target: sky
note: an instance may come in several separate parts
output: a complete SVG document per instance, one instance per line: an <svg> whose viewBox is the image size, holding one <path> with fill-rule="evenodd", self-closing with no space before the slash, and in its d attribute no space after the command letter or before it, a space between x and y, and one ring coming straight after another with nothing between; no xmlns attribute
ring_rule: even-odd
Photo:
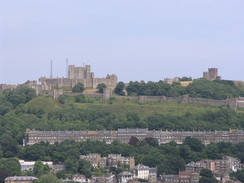
<svg viewBox="0 0 244 183"><path fill-rule="evenodd" d="M244 0L238 0L120 0L108 0L104 1L98 0L41 0L37 1L29 0L0 0L0 84L20 84L30 80L38 80L41 76L50 77L51 73L51 59L52 61L52 77L66 77L66 58L69 64L78 66L91 65L91 71L99 78L104 77L108 74L116 74L119 81L127 82L132 81L158 81L167 78L189 76L199 79L208 68L218 68L219 74L223 79L244 81Z"/></svg>

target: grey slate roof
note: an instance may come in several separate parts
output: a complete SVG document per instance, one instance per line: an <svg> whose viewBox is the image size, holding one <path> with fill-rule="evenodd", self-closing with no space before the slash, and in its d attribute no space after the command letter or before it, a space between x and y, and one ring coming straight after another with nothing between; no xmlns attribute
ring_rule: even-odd
<svg viewBox="0 0 244 183"><path fill-rule="evenodd" d="M38 178L31 176L11 176L13 177L8 177L4 180L7 181L7 180L14 181L28 181L37 180Z"/></svg>

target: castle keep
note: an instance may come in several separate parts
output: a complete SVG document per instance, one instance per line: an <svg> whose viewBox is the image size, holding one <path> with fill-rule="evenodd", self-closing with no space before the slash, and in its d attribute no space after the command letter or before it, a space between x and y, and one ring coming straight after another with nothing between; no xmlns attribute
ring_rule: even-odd
<svg viewBox="0 0 244 183"><path fill-rule="evenodd" d="M104 83L105 85L110 86L116 86L118 79L116 75L114 74L111 75L107 74L108 75L104 78L95 78L93 72L91 72L91 67L90 65L86 65L83 67L76 67L73 65L69 65L68 70L68 78L49 78L43 77L39 78L39 81L41 85L48 85L60 87L66 86L71 87L75 86L77 83L81 83L85 85L83 86L86 87L96 88L98 84Z"/></svg>
<svg viewBox="0 0 244 183"><path fill-rule="evenodd" d="M208 72L203 72L203 78L205 78L205 79L213 81L214 80L222 80L221 76L218 76L218 68L210 68L209 67Z"/></svg>

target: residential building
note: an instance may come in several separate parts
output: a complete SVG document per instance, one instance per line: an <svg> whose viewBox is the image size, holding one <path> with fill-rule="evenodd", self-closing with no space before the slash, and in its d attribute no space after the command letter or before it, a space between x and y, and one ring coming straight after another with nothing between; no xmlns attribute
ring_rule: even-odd
<svg viewBox="0 0 244 183"><path fill-rule="evenodd" d="M191 162L186 165L185 166L185 170L187 171L200 173L200 171L204 168L206 168L212 171L213 172L222 172L222 173L234 171L236 172L239 169L241 169L241 163L240 159L231 157L229 156L224 156L223 159L212 160L208 159L199 161L195 163L196 162Z"/></svg>
<svg viewBox="0 0 244 183"><path fill-rule="evenodd" d="M35 161L31 161L19 160L19 162L21 166L21 171L32 171L34 167L35 163ZM50 161L48 162L43 161L41 162L45 165L46 163L51 169L53 165L53 162Z"/></svg>
<svg viewBox="0 0 244 183"><path fill-rule="evenodd" d="M92 153L90 153L86 155L82 155L81 154L80 159L84 159L90 162L92 166L96 166L94 167L98 166L99 162L101 158L100 154Z"/></svg>
<svg viewBox="0 0 244 183"><path fill-rule="evenodd" d="M147 166L142 165L144 164L138 164L138 165L132 168L132 171L134 178L138 179L142 179L149 180L149 167Z"/></svg>
<svg viewBox="0 0 244 183"><path fill-rule="evenodd" d="M132 136L136 137L140 141L146 138L156 138L160 144L170 143L168 142L174 141L179 144L183 143L186 138L196 138L201 140L206 145L211 143L211 142L215 143L222 142L229 142L235 144L240 142L244 142L244 131L236 129L236 130L231 129L228 131L169 131L141 129L119 129L116 131L39 131L27 129L25 134L25 138L23 146L34 145L32 144L38 143L42 141L52 144L66 140L85 141L89 139L93 141L99 140L100 141L105 141L108 145L115 140L118 140L123 143L129 143L130 139Z"/></svg>
<svg viewBox="0 0 244 183"><path fill-rule="evenodd" d="M76 175L72 177L72 181L74 182L85 183L87 182L86 179L85 175Z"/></svg>
<svg viewBox="0 0 244 183"><path fill-rule="evenodd" d="M124 157L120 155L122 154L110 154L106 157L102 157L100 156L102 155L98 154L91 153L86 155L82 155L81 154L80 159L84 159L90 162L91 162L92 166L97 166L104 167L108 166L109 167L124 167L122 166L127 165L129 169L130 169L135 166L135 161L134 157Z"/></svg>
<svg viewBox="0 0 244 183"><path fill-rule="evenodd" d="M52 172L56 173L57 172L63 170L65 170L66 166L65 168L65 165L52 165Z"/></svg>
<svg viewBox="0 0 244 183"><path fill-rule="evenodd" d="M32 183L33 181L38 179L38 178L31 176L11 176L13 177L8 177L4 179L5 183Z"/></svg>
<svg viewBox="0 0 244 183"><path fill-rule="evenodd" d="M194 172L180 171L178 175L160 175L160 178L161 182L168 183L198 183L199 181L199 177L200 179L199 173Z"/></svg>
<svg viewBox="0 0 244 183"><path fill-rule="evenodd" d="M155 168L149 168L149 182L157 182L157 169Z"/></svg>
<svg viewBox="0 0 244 183"><path fill-rule="evenodd" d="M118 183L126 183L130 180L133 180L133 174L132 173L127 171L124 171L122 172L117 175L117 179Z"/></svg>

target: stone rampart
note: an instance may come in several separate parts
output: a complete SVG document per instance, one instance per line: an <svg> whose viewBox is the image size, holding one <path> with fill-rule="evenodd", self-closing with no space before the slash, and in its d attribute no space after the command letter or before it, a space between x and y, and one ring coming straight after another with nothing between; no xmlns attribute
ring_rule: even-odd
<svg viewBox="0 0 244 183"><path fill-rule="evenodd" d="M178 97L165 97L165 102L181 102L180 98L181 99L182 98Z"/></svg>
<svg viewBox="0 0 244 183"><path fill-rule="evenodd" d="M238 102L237 105L238 107L243 108L244 108L244 102Z"/></svg>
<svg viewBox="0 0 244 183"><path fill-rule="evenodd" d="M123 99L127 99L134 100L138 100L138 96L124 96L112 95L111 97L117 98L120 99L118 98Z"/></svg>
<svg viewBox="0 0 244 183"><path fill-rule="evenodd" d="M96 93L92 94L82 94L86 97L98 98L102 98L103 96L103 95L99 93Z"/></svg>
<svg viewBox="0 0 244 183"><path fill-rule="evenodd" d="M238 102L237 98L235 98L224 100L218 100L199 98L193 98L186 96L173 97L159 96L134 96L136 97L128 96L123 96L113 95L111 89L105 89L104 92L103 98L105 99L109 99L110 97L121 98L127 98L135 100L139 100L137 101L142 103L147 102L158 102L162 103L169 102L190 103L208 104L211 105L219 106L223 105L236 110L238 105L238 107L244 107L244 103ZM106 97L106 98L104 97L105 95Z"/></svg>

